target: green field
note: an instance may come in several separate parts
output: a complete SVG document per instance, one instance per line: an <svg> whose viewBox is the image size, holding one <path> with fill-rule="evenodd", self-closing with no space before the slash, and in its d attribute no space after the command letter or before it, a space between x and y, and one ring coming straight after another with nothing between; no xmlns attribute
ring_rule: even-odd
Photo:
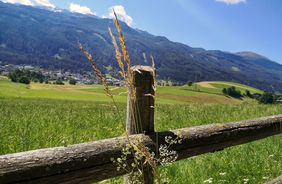
<svg viewBox="0 0 282 184"><path fill-rule="evenodd" d="M110 102L111 100L105 95L103 90L103 86L99 85L78 85L74 86L70 85L56 85L33 83L29 85L26 85L18 83L13 83L9 81L6 77L0 77L0 97L11 98L32 98L70 100L86 101L105 102ZM185 104L191 102L201 103L222 104L238 104L244 101L233 98L225 96L221 93L223 87L229 87L233 85L241 86L242 94L246 89L250 89L251 93L260 92L259 90L238 84L234 83L229 83L225 82L219 83L218 81L211 85L220 85L212 88L203 86L201 86L201 83L195 83L194 85L198 86L196 91L194 87L182 86L173 87L171 86L162 87L158 87L157 92L157 102L161 104ZM127 95L125 91L124 87L117 88L112 86L112 92L115 96L116 102L125 102Z"/></svg>
<svg viewBox="0 0 282 184"><path fill-rule="evenodd" d="M0 77L0 154L5 154L41 148L73 144L118 136L124 134L125 108L126 94L118 95L123 89L113 90L116 95L120 111L118 116L112 104L103 93L102 87L98 85L91 86L83 85L71 86L67 85L63 86L40 84L25 85L12 83L5 78ZM248 178L248 183L263 183L282 174L282 136L279 135L251 143L229 148L224 151L207 154L180 161L166 167L171 183L207 183L206 180L212 178L213 183L244 183ZM220 87L210 88L210 86L203 86L200 92L191 91L187 85L182 87L159 87L158 90L155 120L157 131L214 123L221 123L278 114L282 112L282 105L262 105L248 99L240 100L227 97L220 94L213 94L209 89L216 89L220 92ZM121 179L113 179L103 183L119 183ZM227 83L221 82L221 87Z"/></svg>

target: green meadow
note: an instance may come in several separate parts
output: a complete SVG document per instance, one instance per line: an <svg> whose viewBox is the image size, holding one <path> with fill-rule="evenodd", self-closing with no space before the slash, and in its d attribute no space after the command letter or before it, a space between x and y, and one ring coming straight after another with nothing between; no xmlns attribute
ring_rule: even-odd
<svg viewBox="0 0 282 184"><path fill-rule="evenodd" d="M123 135L126 109L126 94L123 88L116 89L114 86L111 90L114 94L119 106L119 112L115 111L111 102L104 93L101 85L78 85L74 86L66 85L62 86L34 83L27 85L12 83L5 77L0 77L0 154L6 154L42 148L66 145L108 138ZM247 89L254 93L260 91L250 87L234 83L222 82L203 82L197 83L190 87L186 86L176 87L158 87L156 101L156 112L155 119L157 131L187 127L205 124L230 122L278 114L282 114L282 105L263 105L247 98L240 100L224 96L219 92L225 87L237 85L243 92ZM272 137L246 144L229 148L220 152L206 154L180 161L163 168L159 168L159 172L167 172L169 183L181 184L192 183L251 183L256 184L263 183L282 174L282 135ZM122 183L120 178L105 181L100 183Z"/></svg>
<svg viewBox="0 0 282 184"><path fill-rule="evenodd" d="M7 98L26 98L47 99L70 100L83 101L106 102L112 102L104 93L103 86L99 85L74 85L76 86L65 84L67 85L56 85L33 83L29 85L22 84L18 83L12 83L5 77L0 77L0 97ZM157 96L156 101L160 104L186 104L190 102L200 103L217 104L239 104L243 101L237 99L231 98L223 95L221 92L224 87L228 86L228 82L223 82L224 85L218 86L201 86L202 83L196 84L195 82L194 86L200 86L196 88L187 86L172 86L158 87L157 92ZM127 95L125 92L126 91L124 87L112 87L111 91L114 95L117 102L125 103ZM241 88L243 93L246 89L250 88L246 86L245 88ZM241 85L234 83L230 83L229 86L234 85ZM252 90L250 92L258 92Z"/></svg>

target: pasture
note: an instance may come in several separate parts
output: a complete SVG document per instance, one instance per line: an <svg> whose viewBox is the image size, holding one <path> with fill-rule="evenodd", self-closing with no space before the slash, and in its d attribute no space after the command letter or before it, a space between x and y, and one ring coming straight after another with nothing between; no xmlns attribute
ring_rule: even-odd
<svg viewBox="0 0 282 184"><path fill-rule="evenodd" d="M104 95L102 87L98 85L81 85L73 86L67 85L61 86L42 84L25 85L12 83L2 77L0 81L0 154L4 154L55 146L67 145L118 136L124 134L124 128L126 104L126 94L120 94L124 89L114 90L119 108L119 112L115 111L109 99ZM282 137L280 135L247 144L226 149L225 151L207 154L180 161L163 168L159 168L159 172L167 172L167 179L172 183L262 183L282 174ZM281 114L282 110L282 105L262 105L248 99L242 100L233 99L210 91L216 89L218 93L224 84L212 84L202 86L200 92L192 91L189 86L177 87L158 87L155 123L157 131L215 123L221 123L272 115ZM102 183L119 183L121 179L112 179Z"/></svg>
<svg viewBox="0 0 282 184"><path fill-rule="evenodd" d="M0 97L11 98L31 98L50 99L71 100L84 101L107 102L112 101L104 94L103 85L53 85L48 84L32 83L28 85L17 83L13 83L9 81L6 77L0 77ZM229 87L235 85L240 86L240 90L244 93L248 88L253 93L257 92L261 94L261 91L250 87L235 83L223 82L209 82L210 86L202 86L202 82L196 83L190 87L186 85L184 86L161 86L157 88L157 95L156 102L162 104L186 104L190 102L200 103L219 104L239 104L244 101L233 98L225 96L221 92L224 87ZM127 95L125 91L124 87L112 87L111 91L114 95L117 102L125 102ZM196 89L193 88L197 85Z"/></svg>

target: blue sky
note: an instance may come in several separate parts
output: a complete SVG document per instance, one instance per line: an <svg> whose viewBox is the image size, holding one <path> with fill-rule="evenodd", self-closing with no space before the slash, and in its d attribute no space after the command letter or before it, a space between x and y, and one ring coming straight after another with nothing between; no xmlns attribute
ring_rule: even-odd
<svg viewBox="0 0 282 184"><path fill-rule="evenodd" d="M1 0L4 1L39 4L49 6L54 6L65 9L69 9L83 13L91 13L101 17L110 17L109 12L109 8L115 6L119 9L120 18L129 23L132 27L144 30L156 35L165 36L171 40L183 43L193 47L200 47L213 50L221 50L233 52L244 51L254 51L282 64L282 0L144 0L140 1L134 0Z"/></svg>

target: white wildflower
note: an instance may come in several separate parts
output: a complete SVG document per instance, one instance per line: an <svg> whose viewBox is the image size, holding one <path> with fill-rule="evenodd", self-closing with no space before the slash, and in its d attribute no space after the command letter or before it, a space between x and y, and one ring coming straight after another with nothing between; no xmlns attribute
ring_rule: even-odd
<svg viewBox="0 0 282 184"><path fill-rule="evenodd" d="M243 178L244 184L247 184L249 180L248 178L244 178L244 180Z"/></svg>
<svg viewBox="0 0 282 184"><path fill-rule="evenodd" d="M223 172L219 173L220 176L222 176L226 175L226 172Z"/></svg>
<svg viewBox="0 0 282 184"><path fill-rule="evenodd" d="M213 178L208 178L210 179L205 180L204 183L212 183L213 181L212 182Z"/></svg>

